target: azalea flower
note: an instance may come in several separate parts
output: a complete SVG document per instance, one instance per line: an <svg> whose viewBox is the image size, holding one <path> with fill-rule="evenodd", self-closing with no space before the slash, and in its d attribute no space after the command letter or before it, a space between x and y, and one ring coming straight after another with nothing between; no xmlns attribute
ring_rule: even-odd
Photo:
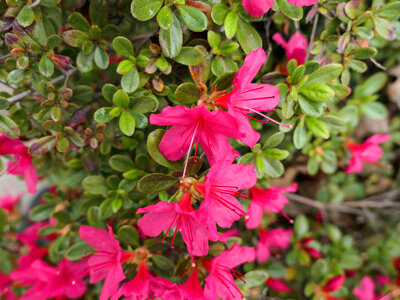
<svg viewBox="0 0 400 300"><path fill-rule="evenodd" d="M105 281L100 296L100 300L106 300L116 292L119 286L119 284L125 277L122 268L122 264L132 258L134 254L130 252L121 251L118 240L115 239L111 226L107 225L109 231L89 226L82 226L79 228L79 232L81 239L87 242L91 246L98 250L88 257L88 268L85 273L90 272L90 283L96 283L104 279Z"/></svg>
<svg viewBox="0 0 400 300"><path fill-rule="evenodd" d="M35 280L34 286L27 290L21 298L21 300L40 299L46 299L59 297L74 298L78 298L82 296L86 290L86 284L80 275L86 266L85 262L72 262L64 259L59 262L57 268L49 265L43 261L38 260L33 263L30 270L34 276Z"/></svg>
<svg viewBox="0 0 400 300"><path fill-rule="evenodd" d="M260 229L259 234L260 232L260 238L256 250L257 262L261 263L269 259L271 253L271 249L279 249L283 250L287 248L290 243L290 239L293 234L293 230L287 230L280 228L269 230Z"/></svg>
<svg viewBox="0 0 400 300"><path fill-rule="evenodd" d="M237 73L233 81L234 89L229 93L215 99L214 102L217 106L225 107L231 115L235 117L238 123L239 129L241 135L240 140L252 148L258 141L260 137L259 133L253 129L248 119L249 118L262 122L266 122L271 121L288 128L289 126L279 123L262 113L263 112L272 112L278 104L280 99L280 89L272 85L252 83L251 82L257 74L262 66L267 60L265 52L261 47L250 52L246 57L244 63ZM254 113L267 119L267 121L262 121L254 118L248 115Z"/></svg>
<svg viewBox="0 0 400 300"><path fill-rule="evenodd" d="M270 277L265 282L266 286L278 292L287 293L291 292L291 290L290 288L286 283L279 279Z"/></svg>
<svg viewBox="0 0 400 300"><path fill-rule="evenodd" d="M0 155L9 155L13 156L16 161L9 161L7 167L7 171L9 174L16 175L24 177L27 187L29 193L36 193L37 189L36 188L38 180L37 174L34 166L32 162L32 156L28 153L28 149L20 140L16 139L12 139L7 137L3 135L0 135Z"/></svg>
<svg viewBox="0 0 400 300"><path fill-rule="evenodd" d="M156 115L152 114L150 117L151 124L162 125L172 125L172 127L166 131L159 145L160 152L169 160L176 161L180 159L187 154L184 172L182 179L184 179L188 160L192 146L196 144L195 156L196 158L199 143L205 153L210 164L223 160L233 161L233 159L239 155L233 149L227 137L240 138L238 131L236 122L234 118L226 112L222 111L209 111L204 103L201 105L191 109L184 106L168 107L164 108L161 114Z"/></svg>
<svg viewBox="0 0 400 300"><path fill-rule="evenodd" d="M363 143L362 144L348 143L347 142L347 146L350 151L352 156L348 163L348 166L345 170L346 173L357 173L362 171L364 161L367 162L380 166L382 166L377 163L381 158L383 150L379 145L389 140L391 135L385 134L374 134Z"/></svg>
<svg viewBox="0 0 400 300"><path fill-rule="evenodd" d="M330 295L333 293L339 290L343 285L345 281L345 276L343 273L342 275L338 275L331 278L322 286L322 290L320 291L325 298L325 299L330 300L342 300L342 298L338 298Z"/></svg>
<svg viewBox="0 0 400 300"><path fill-rule="evenodd" d="M13 282L8 275L6 275L0 272L0 297L1 299L3 295L5 298L3 299L12 300L16 300L17 298L17 296L12 292L11 287L11 286Z"/></svg>
<svg viewBox="0 0 400 300"><path fill-rule="evenodd" d="M242 0L242 4L245 9L252 17L257 18L262 16L263 15L273 6L274 0ZM290 3L296 6L309 6L319 1L317 0L288 0Z"/></svg>
<svg viewBox="0 0 400 300"><path fill-rule="evenodd" d="M293 222L283 211L284 206L290 201L281 193L296 192L298 187L296 183L293 183L292 185L285 187L271 187L267 189L261 189L255 186L251 188L250 192L251 202L248 209L248 213L249 217L246 221L247 228L251 229L255 228L259 226L264 212L268 212L279 213L288 219L291 223Z"/></svg>
<svg viewBox="0 0 400 300"><path fill-rule="evenodd" d="M379 298L375 296L375 285L371 277L365 275L361 281L360 286L353 289L353 295L360 299L361 300L378 300L382 297L379 297Z"/></svg>
<svg viewBox="0 0 400 300"><path fill-rule="evenodd" d="M275 33L272 37L272 39L284 49L288 60L294 59L297 61L297 65L301 65L304 64L307 52L308 45L308 41L306 37L304 37L301 33L297 32L290 37L287 43L280 33Z"/></svg>
<svg viewBox="0 0 400 300"><path fill-rule="evenodd" d="M198 256L204 256L208 254L208 232L206 226L202 224L197 214L193 209L191 203L191 196L189 193L185 193L179 203L169 203L165 201L162 201L157 204L138 209L136 213L148 213L139 220L138 225L141 230L148 236L158 236L162 231L167 230L163 238L164 241L169 231L175 227L175 230L171 245L173 245L177 232L180 232L190 254L191 256L193 266L194 264L193 255Z"/></svg>
<svg viewBox="0 0 400 300"><path fill-rule="evenodd" d="M215 300L219 299L226 300L238 300L244 298L244 296L236 285L234 277L243 281L243 274L236 270L234 268L246 262L250 262L254 260L255 256L254 248L250 247L241 247L236 243L228 250L223 252L218 256L211 260L211 262L206 266L209 270L209 274L205 280L206 282L204 290L204 295L207 300Z"/></svg>
<svg viewBox="0 0 400 300"><path fill-rule="evenodd" d="M257 176L253 165L235 164L224 162L212 165L206 177L204 183L196 183L195 187L205 198L201 204L199 209L201 214L208 216L209 229L214 237L219 238L216 232L216 224L224 228L230 228L233 222L240 219L245 213L240 202L234 197L247 198L247 194L238 191L250 188L257 182Z"/></svg>
<svg viewBox="0 0 400 300"><path fill-rule="evenodd" d="M187 299L196 300L201 300L205 299L204 296L204 292L200 284L197 269L193 269L190 276L184 284L180 285L180 288L184 295Z"/></svg>
<svg viewBox="0 0 400 300"><path fill-rule="evenodd" d="M313 241L314 241L314 238L310 237L305 237L307 238L302 238L299 243L301 249L313 257L319 259L317 258L322 258L322 256L321 252L314 248L309 244Z"/></svg>
<svg viewBox="0 0 400 300"><path fill-rule="evenodd" d="M21 195L14 195L16 196L11 195L7 195L1 198L0 199L0 208L1 208L9 212L11 212L16 204L18 203L21 197Z"/></svg>

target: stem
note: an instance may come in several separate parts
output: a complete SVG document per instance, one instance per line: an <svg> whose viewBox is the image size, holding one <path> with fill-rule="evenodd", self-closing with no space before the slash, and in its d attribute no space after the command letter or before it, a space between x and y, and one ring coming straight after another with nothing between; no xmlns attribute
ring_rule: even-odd
<svg viewBox="0 0 400 300"><path fill-rule="evenodd" d="M315 36L317 26L319 17L319 13L318 12L314 18L314 22L313 25L312 32L309 45L307 51L306 57L305 59L305 63L307 63L310 55L311 48L313 44Z"/></svg>

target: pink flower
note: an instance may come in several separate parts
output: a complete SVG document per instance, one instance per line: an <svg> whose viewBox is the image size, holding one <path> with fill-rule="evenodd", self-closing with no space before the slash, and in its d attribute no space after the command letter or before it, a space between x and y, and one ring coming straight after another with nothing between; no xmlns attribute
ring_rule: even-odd
<svg viewBox="0 0 400 300"><path fill-rule="evenodd" d="M272 112L279 103L280 96L280 92L277 87L267 84L259 84L251 82L267 59L263 48L258 48L247 55L243 64L237 73L233 81L234 89L229 93L215 99L215 104L222 107L226 108L231 115L235 117L238 123L239 129L241 135L240 140L253 148L260 138L260 134L253 129L248 119L249 118L262 122L269 122L256 119L247 114L255 113L265 118L281 125L286 126L275 121L261 112Z"/></svg>
<svg viewBox="0 0 400 300"><path fill-rule="evenodd" d="M5 275L0 272L0 297L1 299L3 295L5 298L3 299L12 300L16 300L17 298L18 297L14 294L13 293L11 289L11 286L13 282L10 278L9 276Z"/></svg>
<svg viewBox="0 0 400 300"><path fill-rule="evenodd" d="M257 18L262 16L263 15L273 6L274 0L242 0L242 4L245 9L252 17ZM290 3L296 6L309 6L319 1L317 0L288 0Z"/></svg>
<svg viewBox="0 0 400 300"><path fill-rule="evenodd" d="M378 145L390 140L390 135L386 134L376 134L368 138L364 143L360 144L347 143L347 146L350 151L352 155L351 159L349 161L348 166L345 171L347 173L357 173L362 171L364 161L374 164L379 165L377 162L380 160L383 152L382 148Z"/></svg>
<svg viewBox="0 0 400 300"><path fill-rule="evenodd" d="M33 286L25 292L21 299L21 300L40 299L44 299L60 297L73 298L78 298L82 296L86 289L86 284L80 275L85 267L85 263L81 262L75 263L64 259L59 262L57 268L49 265L43 261L38 260L33 263L30 270L35 278L35 282Z"/></svg>
<svg viewBox="0 0 400 300"><path fill-rule="evenodd" d="M239 237L239 232L237 228L236 228L229 230L222 233L221 234L219 240L225 243L227 243L228 239L232 237Z"/></svg>
<svg viewBox="0 0 400 300"><path fill-rule="evenodd" d="M201 300L205 299L204 296L204 292L200 284L197 269L193 269L188 279L184 284L180 285L180 288L184 295L187 299L196 300Z"/></svg>
<svg viewBox="0 0 400 300"><path fill-rule="evenodd" d="M338 291L343 285L345 280L345 276L343 273L342 275L338 275L331 278L324 284L322 288L322 292L325 294L327 299L330 300L338 300L342 298L337 298L330 295L330 293Z"/></svg>
<svg viewBox="0 0 400 300"><path fill-rule="evenodd" d="M16 204L18 203L21 197L21 195L14 195L16 196L11 195L7 195L1 198L0 199L0 208L4 208L2 209L9 211L7 212L11 212Z"/></svg>
<svg viewBox="0 0 400 300"><path fill-rule="evenodd" d="M362 280L361 279L360 287L355 287L352 294L361 300L378 300L378 299L375 295L375 285L372 279L368 276L364 276Z"/></svg>
<svg viewBox="0 0 400 300"><path fill-rule="evenodd" d="M179 203L169 203L165 201L162 201L157 204L138 209L136 213L148 213L139 220L138 225L145 234L149 236L158 236L162 231L167 230L167 231L163 238L163 242L171 228L176 227L174 235L171 244L172 247L176 235L179 230L190 254L192 259L192 264L194 264L193 255L198 256L204 256L208 254L208 232L206 226L204 226L198 217L197 212L193 210L191 203L191 196L189 193L185 193Z"/></svg>
<svg viewBox="0 0 400 300"><path fill-rule="evenodd" d="M235 244L228 250L223 252L218 256L211 260L211 264L209 267L209 275L205 280L206 282L204 292L205 299L212 300L222 299L225 300L238 300L244 297L235 283L234 277L244 281L241 277L245 276L234 268L246 262L250 262L254 260L255 256L254 248L250 247L240 247L239 244Z"/></svg>
<svg viewBox="0 0 400 300"><path fill-rule="evenodd" d="M281 280L280 279L272 278L271 277L267 279L265 283L268 287L278 292L287 293L291 292L291 290L289 286Z"/></svg>
<svg viewBox="0 0 400 300"><path fill-rule="evenodd" d="M286 193L290 192L292 193L297 191L298 184L294 183L287 187L271 187L264 190L259 188L255 186L250 190L251 198L251 202L248 211L249 218L246 220L246 224L247 228L252 229L258 227L261 221L264 211L282 214L285 217L291 222L293 222L286 215L283 211L284 206L290 201L281 193Z"/></svg>
<svg viewBox="0 0 400 300"><path fill-rule="evenodd" d="M286 42L280 33L275 33L272 38L272 39L284 49L288 60L294 59L297 60L297 64L300 65L304 64L308 46L308 41L301 33L297 32L291 36L288 42Z"/></svg>
<svg viewBox="0 0 400 300"><path fill-rule="evenodd" d="M299 244L301 249L306 252L310 255L315 258L322 258L322 256L321 252L311 246L310 243L315 239L311 237L307 237L301 239Z"/></svg>
<svg viewBox="0 0 400 300"><path fill-rule="evenodd" d="M202 215L208 216L208 222L211 235L218 240L219 236L216 232L216 223L223 228L230 228L233 222L240 219L245 213L240 203L235 197L247 198L246 194L238 191L243 189L247 189L253 186L257 180L257 176L253 165L236 164L232 164L225 162L212 165L206 177L204 183L198 183L194 186L205 198L199 209Z"/></svg>
<svg viewBox="0 0 400 300"><path fill-rule="evenodd" d="M173 161L177 161L187 153L186 163L184 173L185 174L188 157L192 146L196 144L195 157L197 154L197 150L199 143L207 157L210 164L223 160L233 161L234 158L238 156L237 152L233 150L231 145L226 137L239 138L239 135L236 122L234 118L226 112L217 110L210 112L204 104L192 109L180 105L175 107L169 107L164 108L161 114L156 115L152 114L150 117L151 124L162 125L172 125L172 127L166 131L159 145L160 151L166 158Z"/></svg>
<svg viewBox="0 0 400 300"><path fill-rule="evenodd" d="M16 161L12 161L8 162L7 169L8 173L14 175L25 177L25 180L27 187L29 193L36 193L36 187L38 180L37 174L32 161L32 156L28 153L28 149L20 140L16 139L12 139L7 137L3 135L0 135L0 155L12 155Z"/></svg>
<svg viewBox="0 0 400 300"><path fill-rule="evenodd" d="M257 262L261 263L269 259L271 252L271 248L279 249L283 250L287 248L290 243L290 239L293 234L293 230L287 230L280 228L277 229L267 230L260 229L260 238L256 250Z"/></svg>
<svg viewBox="0 0 400 300"><path fill-rule="evenodd" d="M116 292L119 286L119 284L125 277L121 265L133 257L133 253L122 251L117 240L115 238L111 226L107 225L109 231L89 226L82 226L79 228L79 232L81 239L87 242L91 246L97 250L94 254L89 257L88 264L88 268L86 272L90 272L90 283L96 283L105 278L105 281L100 296L100 300L106 300Z"/></svg>

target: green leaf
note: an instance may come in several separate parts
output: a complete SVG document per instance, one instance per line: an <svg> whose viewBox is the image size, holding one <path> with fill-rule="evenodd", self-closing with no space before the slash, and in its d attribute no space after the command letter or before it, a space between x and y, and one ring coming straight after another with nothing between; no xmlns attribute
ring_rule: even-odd
<svg viewBox="0 0 400 300"><path fill-rule="evenodd" d="M130 225L125 225L118 229L117 235L119 240L125 243L135 247L139 246L139 236L138 232L135 228Z"/></svg>
<svg viewBox="0 0 400 300"><path fill-rule="evenodd" d="M276 160L272 160L267 158L263 158L264 164L264 170L265 174L273 178L277 178L284 174L284 167L280 161Z"/></svg>
<svg viewBox="0 0 400 300"><path fill-rule="evenodd" d="M183 47L180 52L178 56L173 59L176 61L184 65L189 66L194 66L200 64L203 60L203 55L201 51L193 47Z"/></svg>
<svg viewBox="0 0 400 300"><path fill-rule="evenodd" d="M178 178L163 174L158 173L154 173L145 176L139 180L138 185L137 187L140 192L147 194L152 194L157 193L166 189L172 186L180 180Z"/></svg>
<svg viewBox="0 0 400 300"><path fill-rule="evenodd" d="M17 84L21 82L24 78L25 74L24 70L16 69L10 72L7 77L7 81L11 84Z"/></svg>
<svg viewBox="0 0 400 300"><path fill-rule="evenodd" d="M239 25L237 31L237 37L241 47L246 54L260 47L262 47L262 41L260 36L257 30L253 28L253 27L243 20L239 18Z"/></svg>
<svg viewBox="0 0 400 300"><path fill-rule="evenodd" d="M304 215L300 214L302 215L298 215L295 219L294 225L294 229L296 236L300 238L305 236L308 233L309 229L309 224L307 219Z"/></svg>
<svg viewBox="0 0 400 300"><path fill-rule="evenodd" d="M127 38L121 36L117 36L119 37L114 38L112 44L115 51L119 54L127 58L131 57L129 56L134 56L134 50L132 44Z"/></svg>
<svg viewBox="0 0 400 300"><path fill-rule="evenodd" d="M20 134L20 130L17 124L11 119L7 116L4 115L0 113L0 132L6 136L10 138L18 138Z"/></svg>
<svg viewBox="0 0 400 300"><path fill-rule="evenodd" d="M378 72L367 78L364 82L357 86L355 90L354 91L354 96L358 98L358 97L362 97L371 96L379 91L384 87L386 83L388 78L386 74L383 72Z"/></svg>
<svg viewBox="0 0 400 300"><path fill-rule="evenodd" d="M200 97L200 92L196 85L192 84L194 83L187 82L178 86L175 92L175 100L183 104L192 104L196 102Z"/></svg>
<svg viewBox="0 0 400 300"><path fill-rule="evenodd" d="M81 241L76 243L72 246L65 252L65 256L68 260L77 261L81 259L87 252L92 250L95 249L90 246L90 245L83 241Z"/></svg>
<svg viewBox="0 0 400 300"><path fill-rule="evenodd" d="M301 86L299 90L301 94L303 94L307 98L313 101L324 101L329 99L333 97L334 96L334 92L330 87L325 84L319 83L311 83L313 84L309 84Z"/></svg>
<svg viewBox="0 0 400 300"><path fill-rule="evenodd" d="M106 101L112 103L112 101L114 93L118 91L118 89L115 85L107 83L102 87L102 94Z"/></svg>
<svg viewBox="0 0 400 300"><path fill-rule="evenodd" d="M245 275L244 279L246 288L250 289L253 288L263 285L266 280L267 280L269 276L267 272L263 270L252 270L254 271L247 272Z"/></svg>
<svg viewBox="0 0 400 300"><path fill-rule="evenodd" d="M34 18L35 16L32 8L30 8L26 5L24 5L18 14L17 19L19 24L23 27L27 27L31 25L34 21Z"/></svg>
<svg viewBox="0 0 400 300"><path fill-rule="evenodd" d="M165 56L171 58L177 57L182 48L183 39L182 30L180 24L178 20L174 14L172 14L172 23L169 29L160 29L159 35L160 45ZM142 0L138 0L139 2ZM148 0L151 1L153 0Z"/></svg>
<svg viewBox="0 0 400 300"><path fill-rule="evenodd" d="M10 104L10 102L5 98L0 96L0 110L5 110L9 108Z"/></svg>
<svg viewBox="0 0 400 300"><path fill-rule="evenodd" d="M389 3L380 9L378 13L380 17L398 17L400 14L400 2L393 2Z"/></svg>
<svg viewBox="0 0 400 300"><path fill-rule="evenodd" d="M234 11L230 11L227 15L224 21L224 28L226 36L228 39L232 39L235 35L237 31L239 19L239 16Z"/></svg>
<svg viewBox="0 0 400 300"><path fill-rule="evenodd" d="M284 137L284 133L282 132L276 132L276 133L270 136L265 142L263 146L264 150L266 148L273 148L279 145L283 141Z"/></svg>
<svg viewBox="0 0 400 300"><path fill-rule="evenodd" d="M114 117L110 115L110 111L113 109L110 107L102 107L97 110L94 115L94 119L97 123L104 124L110 122Z"/></svg>
<svg viewBox="0 0 400 300"><path fill-rule="evenodd" d="M42 56L39 62L39 71L43 76L48 77L52 76L54 72L54 65L51 59L48 57L44 55L45 56Z"/></svg>
<svg viewBox="0 0 400 300"><path fill-rule="evenodd" d="M164 1L160 0L133 0L131 4L131 12L133 16L137 19L141 21L145 21L149 20L155 16L160 9Z"/></svg>
<svg viewBox="0 0 400 300"><path fill-rule="evenodd" d="M106 51L103 49L99 47L96 47L95 50L94 56L94 60L97 66L101 69L107 69L107 68L109 64L109 57Z"/></svg>
<svg viewBox="0 0 400 300"><path fill-rule="evenodd" d="M122 75L126 74L131 71L134 66L134 63L131 61L127 59L122 61L118 64L116 72L121 75Z"/></svg>
<svg viewBox="0 0 400 300"><path fill-rule="evenodd" d="M282 13L286 16L295 21L299 21L302 19L303 15L303 11L302 7L298 6L295 6L287 1L288 0L277 0L277 3Z"/></svg>
<svg viewBox="0 0 400 300"><path fill-rule="evenodd" d="M382 37L387 40L394 40L396 37L396 28L392 23L387 20L383 18L378 17L374 17L373 19L375 24L375 28L378 34Z"/></svg>
<svg viewBox="0 0 400 300"><path fill-rule="evenodd" d="M303 126L298 125L294 131L293 140L294 145L296 149L302 149L304 146L307 140L307 133L305 127Z"/></svg>
<svg viewBox="0 0 400 300"><path fill-rule="evenodd" d="M213 5L211 13L211 16L213 20L217 25L221 25L224 24L224 21L226 17L230 10L229 11L229 7L224 4L220 3Z"/></svg>
<svg viewBox="0 0 400 300"><path fill-rule="evenodd" d="M93 68L93 53L91 53L87 55L82 51L78 53L77 60L77 65L79 69L82 73L86 73L91 71Z"/></svg>
<svg viewBox="0 0 400 300"><path fill-rule="evenodd" d="M307 116L305 120L307 125L307 126L310 130L315 136L320 137L325 139L329 138L330 135L328 127L321 121L317 119L310 117Z"/></svg>
<svg viewBox="0 0 400 300"><path fill-rule="evenodd" d="M130 99L126 91L120 89L116 92L114 93L112 101L116 106L124 108L128 106L130 102Z"/></svg>
<svg viewBox="0 0 400 300"><path fill-rule="evenodd" d="M317 116L321 115L324 109L325 105L323 102L321 102L313 101L301 95L298 95L298 102L303 112L311 116Z"/></svg>
<svg viewBox="0 0 400 300"><path fill-rule="evenodd" d="M156 129L156 130L152 132L148 135L147 142L147 149L150 155L154 161L163 166L174 170L181 170L183 169L182 165L178 162L172 161L167 160L160 152L159 149L159 143L160 143L165 132L165 130L160 129Z"/></svg>
<svg viewBox="0 0 400 300"><path fill-rule="evenodd" d="M128 136L132 136L135 130L135 121L134 119L129 112L125 111L123 111L119 119L119 127L122 133L123 133Z"/></svg>
<svg viewBox="0 0 400 300"><path fill-rule="evenodd" d="M388 112L386 106L380 102L368 102L362 105L362 111L370 118L374 120L379 120L384 119Z"/></svg>
<svg viewBox="0 0 400 300"><path fill-rule="evenodd" d="M124 91L131 93L135 91L139 86L140 80L139 74L135 66L130 71L122 76L121 81L121 85Z"/></svg>
<svg viewBox="0 0 400 300"><path fill-rule="evenodd" d="M158 102L156 98L154 97L147 96L143 96L135 99L130 109L131 112L141 113L145 113L152 112L156 111L158 107Z"/></svg>
<svg viewBox="0 0 400 300"><path fill-rule="evenodd" d="M100 176L98 176L92 175L94 176L89 176L85 178L82 182L82 187L85 191L87 193L91 195L103 195L107 193L108 191L104 177Z"/></svg>
<svg viewBox="0 0 400 300"><path fill-rule="evenodd" d="M112 169L122 173L135 168L135 166L132 160L132 159L127 156L118 154L114 155L110 158L109 163Z"/></svg>
<svg viewBox="0 0 400 300"><path fill-rule="evenodd" d="M69 30L62 33L62 37L64 41L65 42L69 45L73 47L78 47L82 46L83 43L89 39L89 38L88 34L82 31L78 30Z"/></svg>
<svg viewBox="0 0 400 300"><path fill-rule="evenodd" d="M339 261L337 264L338 267L347 270L354 270L358 269L362 266L363 262L363 260L358 254L354 254L348 253L344 252L339 259Z"/></svg>
<svg viewBox="0 0 400 300"><path fill-rule="evenodd" d="M371 58L376 56L378 52L376 48L372 47L364 47L362 48L356 49L351 52L350 55L357 59L366 59Z"/></svg>
<svg viewBox="0 0 400 300"><path fill-rule="evenodd" d="M308 82L307 80L306 85L313 83L329 83L336 79L341 73L343 69L343 66L339 64L330 64L322 67L316 70L316 71L309 75Z"/></svg>
<svg viewBox="0 0 400 300"><path fill-rule="evenodd" d="M221 36L213 31L209 30L207 34L207 38L208 42L212 49L213 48L218 48L220 46L221 40Z"/></svg>
<svg viewBox="0 0 400 300"><path fill-rule="evenodd" d="M51 203L47 203L49 204L43 204L36 206L30 211L29 216L30 219L37 222L46 220L46 219L50 218L50 217L53 212L56 205L57 204Z"/></svg>
<svg viewBox="0 0 400 300"><path fill-rule="evenodd" d="M204 13L203 13L198 9L194 7L186 5L178 5L177 8L182 19L189 29L195 32L200 32L204 31L207 27L207 18Z"/></svg>
<svg viewBox="0 0 400 300"><path fill-rule="evenodd" d="M157 22L160 27L165 30L169 29L172 24L172 13L169 7L167 6L163 6L160 10L157 15Z"/></svg>
<svg viewBox="0 0 400 300"><path fill-rule="evenodd" d="M74 12L68 16L68 25L74 29L86 32L88 32L90 28L90 25L86 18L80 13L76 12Z"/></svg>
<svg viewBox="0 0 400 300"><path fill-rule="evenodd" d="M285 150L274 148L270 148L272 149L267 149L262 152L263 156L270 159L277 160L284 160L289 154L289 152Z"/></svg>

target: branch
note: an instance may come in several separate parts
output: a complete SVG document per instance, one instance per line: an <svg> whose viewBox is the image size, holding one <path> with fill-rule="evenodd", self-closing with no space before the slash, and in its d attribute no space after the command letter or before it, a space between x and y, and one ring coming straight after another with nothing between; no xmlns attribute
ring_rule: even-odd
<svg viewBox="0 0 400 300"><path fill-rule="evenodd" d="M29 8L32 8L40 4L41 0L37 0L32 3L26 6Z"/></svg>
<svg viewBox="0 0 400 300"><path fill-rule="evenodd" d="M314 22L313 25L312 32L308 48L307 47L307 52L305 60L305 63L307 63L310 55L312 45L313 45L314 40L317 26L319 17L319 13L318 12L314 18Z"/></svg>
<svg viewBox="0 0 400 300"><path fill-rule="evenodd" d="M26 91L18 94L7 99L11 103L19 100L25 97L34 93L35 91L34 89L30 89ZM65 75L61 75L55 78L50 81L51 84L54 84L66 78L67 78L77 71L77 68L73 68L75 69L70 70L65 73Z"/></svg>

